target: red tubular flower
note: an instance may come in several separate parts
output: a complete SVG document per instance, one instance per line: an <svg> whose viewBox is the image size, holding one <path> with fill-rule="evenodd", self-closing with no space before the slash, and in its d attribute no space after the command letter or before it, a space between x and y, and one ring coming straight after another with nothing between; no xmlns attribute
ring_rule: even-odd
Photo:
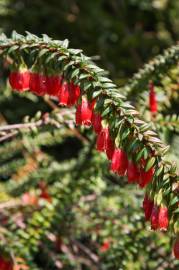
<svg viewBox="0 0 179 270"><path fill-rule="evenodd" d="M29 86L30 90L37 95L42 96L46 94L47 92L47 76L42 74L34 73L32 72L30 75L30 79Z"/></svg>
<svg viewBox="0 0 179 270"><path fill-rule="evenodd" d="M179 239L176 239L176 240L173 247L173 252L176 259L179 259Z"/></svg>
<svg viewBox="0 0 179 270"><path fill-rule="evenodd" d="M65 106L67 106L69 101L69 86L67 82L65 81L64 81L61 86L61 88L58 94L59 104Z"/></svg>
<svg viewBox="0 0 179 270"><path fill-rule="evenodd" d="M61 88L62 81L62 77L58 75L54 75L52 76L48 76L47 79L47 93L52 96L58 96L58 94Z"/></svg>
<svg viewBox="0 0 179 270"><path fill-rule="evenodd" d="M120 176L124 176L128 166L128 161L126 153L123 150L119 149L115 149L113 155L111 165L111 170L114 172L118 173Z"/></svg>
<svg viewBox="0 0 179 270"><path fill-rule="evenodd" d="M69 86L70 92L69 106L75 105L78 100L78 99L80 96L81 90L80 92L80 88L77 84L76 86L72 81Z"/></svg>
<svg viewBox="0 0 179 270"><path fill-rule="evenodd" d="M31 72L30 75L29 87L30 91L35 92L37 88L38 73L35 73Z"/></svg>
<svg viewBox="0 0 179 270"><path fill-rule="evenodd" d="M100 132L102 128L102 124L101 123L102 119L100 114L99 113L95 113L93 110L92 117L92 125L94 130L97 134L100 133Z"/></svg>
<svg viewBox="0 0 179 270"><path fill-rule="evenodd" d="M151 229L156 230L159 228L159 222L158 224L159 219L158 221L159 213L159 207L155 205L154 206L152 210L151 217Z"/></svg>
<svg viewBox="0 0 179 270"><path fill-rule="evenodd" d="M76 125L83 125L90 126L91 124L92 112L94 105L93 103L89 103L86 98L83 98L81 104L78 104L76 110Z"/></svg>
<svg viewBox="0 0 179 270"><path fill-rule="evenodd" d="M69 84L65 81L64 81L61 86L60 90L58 94L59 102L60 105L69 106L70 106L74 105L77 101L80 95L80 87L76 85L72 82Z"/></svg>
<svg viewBox="0 0 179 270"><path fill-rule="evenodd" d="M158 219L158 223L160 230L167 230L169 224L168 213L168 209L165 205L164 207L160 207L159 212Z"/></svg>
<svg viewBox="0 0 179 270"><path fill-rule="evenodd" d="M10 85L12 88L12 89L17 90L20 92L22 92L30 88L29 87L30 74L28 70L24 70L22 71L15 71L10 73L9 77L9 81Z"/></svg>
<svg viewBox="0 0 179 270"><path fill-rule="evenodd" d="M145 217L146 221L150 220L154 204L153 200L150 199L146 193L143 201L143 207L145 215Z"/></svg>
<svg viewBox="0 0 179 270"><path fill-rule="evenodd" d="M140 172L138 168L134 163L132 160L128 162L127 172L128 182L130 183L134 183L138 182L138 181L140 177Z"/></svg>
<svg viewBox="0 0 179 270"><path fill-rule="evenodd" d="M154 174L154 168L150 168L146 173L144 170L145 169L141 169L140 173L139 184L140 187L143 188L149 183L151 182Z"/></svg>
<svg viewBox="0 0 179 270"><path fill-rule="evenodd" d="M102 129L101 130L99 134L98 132L97 143L97 150L102 152L106 152L106 154L109 160L111 160L113 156L114 150L115 148L114 143L110 136L109 128L104 128Z"/></svg>
<svg viewBox="0 0 179 270"><path fill-rule="evenodd" d="M157 103L156 94L154 88L154 84L152 83L150 83L149 86L150 91L149 96L149 106L151 113L157 113L157 106L158 108Z"/></svg>
<svg viewBox="0 0 179 270"><path fill-rule="evenodd" d="M38 95L42 96L46 94L47 92L47 76L42 74L39 74L39 88Z"/></svg>
<svg viewBox="0 0 179 270"><path fill-rule="evenodd" d="M112 160L113 155L115 148L114 142L112 140L110 136L110 134L108 137L106 150L106 154L109 160Z"/></svg>

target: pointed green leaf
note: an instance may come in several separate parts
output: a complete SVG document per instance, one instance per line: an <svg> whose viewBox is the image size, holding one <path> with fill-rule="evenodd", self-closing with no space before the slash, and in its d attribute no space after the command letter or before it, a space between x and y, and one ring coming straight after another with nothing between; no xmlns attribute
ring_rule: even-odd
<svg viewBox="0 0 179 270"><path fill-rule="evenodd" d="M148 170L152 168L155 163L156 159L155 157L151 157L147 162L145 168L146 173Z"/></svg>

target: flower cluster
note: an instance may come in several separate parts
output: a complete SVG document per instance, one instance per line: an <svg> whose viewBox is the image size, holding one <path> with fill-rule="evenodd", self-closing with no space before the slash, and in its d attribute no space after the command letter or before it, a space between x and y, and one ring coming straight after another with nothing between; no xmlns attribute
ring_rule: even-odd
<svg viewBox="0 0 179 270"><path fill-rule="evenodd" d="M42 96L46 94L57 97L60 105L69 106L70 106L74 105L77 101L80 95L80 88L72 82L68 82L64 80L63 76L57 75L47 75L35 72L30 71L27 69L20 69L17 71L12 71L9 76L9 82L12 89L22 92L29 90L35 94L39 96Z"/></svg>
<svg viewBox="0 0 179 270"><path fill-rule="evenodd" d="M123 148L121 149L115 145L115 140L111 136L109 127L103 126L102 122L102 118L100 114L95 112L94 108L95 108L96 101L94 100L90 102L83 96L79 102L79 98L81 93L80 87L74 84L73 82L67 83L62 76L48 76L32 72L28 72L28 70L22 70L18 72L12 72L9 77L9 81L12 88L21 92L29 89L34 93L40 96L46 94L57 96L59 100L60 105L69 106L75 105L78 101L76 108L76 125L93 126L94 131L97 135L97 140L96 147L98 151L107 153L106 154L111 163L110 166L110 170L120 176L127 176L129 183L136 183L142 188L146 187L153 179L154 172L154 168L151 168L147 171L145 171L145 165L146 161L142 159L136 164L131 158L129 159Z"/></svg>
<svg viewBox="0 0 179 270"><path fill-rule="evenodd" d="M168 229L169 221L168 213L168 209L165 205L159 206L156 204L154 202L150 197L146 194L144 198L143 204L144 214L145 212L145 217L147 221L150 220L152 229L155 230L159 229L165 231Z"/></svg>

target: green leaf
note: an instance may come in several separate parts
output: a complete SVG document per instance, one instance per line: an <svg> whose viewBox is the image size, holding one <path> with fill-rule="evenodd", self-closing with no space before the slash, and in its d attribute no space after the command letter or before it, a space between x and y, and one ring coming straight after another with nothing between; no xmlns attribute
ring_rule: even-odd
<svg viewBox="0 0 179 270"><path fill-rule="evenodd" d="M78 75L80 71L77 67L72 73L71 76L72 79Z"/></svg>
<svg viewBox="0 0 179 270"><path fill-rule="evenodd" d="M51 39L48 35L44 34L42 34L43 41L46 43L48 43L52 40Z"/></svg>
<svg viewBox="0 0 179 270"><path fill-rule="evenodd" d="M84 91L88 90L91 86L91 82L85 82L84 81L83 86Z"/></svg>
<svg viewBox="0 0 179 270"><path fill-rule="evenodd" d="M136 137L136 140L135 138L131 144L129 144L128 148L128 152L133 152L140 146L140 142Z"/></svg>
<svg viewBox="0 0 179 270"><path fill-rule="evenodd" d="M55 58L59 53L57 52L53 52L55 53L51 53L46 59L45 62L47 65L50 61L51 60Z"/></svg>
<svg viewBox="0 0 179 270"><path fill-rule="evenodd" d="M152 168L155 163L156 159L155 157L151 157L147 162L145 168L146 173L148 170Z"/></svg>
<svg viewBox="0 0 179 270"><path fill-rule="evenodd" d="M164 189L163 196L166 196L170 194L171 192L171 187L167 188L165 191Z"/></svg>
<svg viewBox="0 0 179 270"><path fill-rule="evenodd" d="M179 213L179 208L177 208L173 213L175 214Z"/></svg>
<svg viewBox="0 0 179 270"><path fill-rule="evenodd" d="M48 52L50 51L46 48L42 49L39 53L38 56L41 57L47 53Z"/></svg>
<svg viewBox="0 0 179 270"><path fill-rule="evenodd" d="M62 46L65 48L68 48L69 44L69 40L67 39L66 39L62 42Z"/></svg>
<svg viewBox="0 0 179 270"><path fill-rule="evenodd" d="M80 74L79 79L81 80L85 78L87 78L91 75L84 73L82 74Z"/></svg>
<svg viewBox="0 0 179 270"><path fill-rule="evenodd" d="M150 128L150 124L146 123L144 124L138 128L141 130L139 131L143 132L149 129Z"/></svg>
<svg viewBox="0 0 179 270"><path fill-rule="evenodd" d="M102 87L103 85L103 88L116 88L116 85L112 83L103 83Z"/></svg>
<svg viewBox="0 0 179 270"><path fill-rule="evenodd" d="M69 49L68 51L73 54L76 55L82 52L82 50L80 49Z"/></svg>
<svg viewBox="0 0 179 270"><path fill-rule="evenodd" d="M104 97L100 97L97 102L96 106L96 110L99 111L100 111L104 104Z"/></svg>
<svg viewBox="0 0 179 270"><path fill-rule="evenodd" d="M15 45L13 46L8 49L8 53L10 54L12 52L17 50L18 48L19 50L19 46L17 45Z"/></svg>
<svg viewBox="0 0 179 270"><path fill-rule="evenodd" d="M125 128L123 132L122 131L121 139L124 140L130 133L130 129L129 128Z"/></svg>
<svg viewBox="0 0 179 270"><path fill-rule="evenodd" d="M136 156L135 161L136 159L136 163L137 162L142 158L144 154L145 148L143 148Z"/></svg>
<svg viewBox="0 0 179 270"><path fill-rule="evenodd" d="M111 107L107 107L104 111L103 110L102 117L104 117L111 112Z"/></svg>
<svg viewBox="0 0 179 270"><path fill-rule="evenodd" d="M110 83L113 82L108 78L104 77L98 77L99 81L103 83L108 83L106 82Z"/></svg>
<svg viewBox="0 0 179 270"><path fill-rule="evenodd" d="M99 96L102 92L102 90L97 90L99 91L94 91L92 95L92 96L94 99Z"/></svg>
<svg viewBox="0 0 179 270"><path fill-rule="evenodd" d="M174 197L173 198L170 202L170 206L172 206L176 204L178 201L179 203L179 197L176 196Z"/></svg>
<svg viewBox="0 0 179 270"><path fill-rule="evenodd" d="M157 170L155 174L156 174L157 178L160 174L162 174L164 169L162 164L161 166L160 164L160 166Z"/></svg>

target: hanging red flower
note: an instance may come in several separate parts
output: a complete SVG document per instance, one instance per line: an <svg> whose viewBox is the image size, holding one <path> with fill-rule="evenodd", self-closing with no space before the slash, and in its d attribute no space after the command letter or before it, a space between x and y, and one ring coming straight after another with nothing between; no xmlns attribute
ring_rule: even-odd
<svg viewBox="0 0 179 270"><path fill-rule="evenodd" d="M10 86L13 87L11 88L20 92L22 92L29 89L29 86L30 74L28 70L24 70L20 71L20 70L18 71L14 71L10 73L9 78L9 80Z"/></svg>
<svg viewBox="0 0 179 270"><path fill-rule="evenodd" d="M64 80L61 86L60 90L58 94L59 103L60 105L67 106L69 101L69 86L67 82L65 81Z"/></svg>
<svg viewBox="0 0 179 270"><path fill-rule="evenodd" d="M157 101L156 95L154 87L154 84L151 82L149 85L149 91L150 89L149 96L149 106L151 113L157 113L158 106Z"/></svg>
<svg viewBox="0 0 179 270"><path fill-rule="evenodd" d="M93 110L92 114L92 118L91 122L92 120L92 125L94 130L97 134L100 133L100 132L102 128L102 123L101 125L102 118L100 114L99 113L95 113Z"/></svg>
<svg viewBox="0 0 179 270"><path fill-rule="evenodd" d="M152 181L154 173L154 168L150 168L146 173L142 167L140 171L139 185L142 189L143 188L149 183Z"/></svg>
<svg viewBox="0 0 179 270"><path fill-rule="evenodd" d="M107 128L102 128L99 134L98 133L97 142L97 150L102 152L106 152L106 153L108 157L108 159L112 159L113 151L114 153L114 143L111 138L110 136L109 129Z"/></svg>
<svg viewBox="0 0 179 270"><path fill-rule="evenodd" d="M139 181L138 182L139 186L142 188L146 187L146 185L147 185L152 181L154 174L155 171L153 167L152 167L147 171L145 171L146 160L143 159L143 157L140 161L139 167L140 173Z"/></svg>
<svg viewBox="0 0 179 270"><path fill-rule="evenodd" d="M135 163L131 160L129 162L128 160L127 174L128 182L130 183L134 183L138 182L138 181L140 177L140 173L139 169Z"/></svg>
<svg viewBox="0 0 179 270"><path fill-rule="evenodd" d="M158 223L160 230L167 230L168 228L169 223L168 214L168 208L165 206L161 206L159 210L158 221Z"/></svg>
<svg viewBox="0 0 179 270"><path fill-rule="evenodd" d="M143 201L143 207L145 215L145 217L146 221L150 220L154 204L153 200L150 199L146 193Z"/></svg>
<svg viewBox="0 0 179 270"><path fill-rule="evenodd" d="M124 176L126 172L128 165L128 161L126 153L122 150L117 148L118 149L115 149L112 157L111 168L112 171L119 174L120 176Z"/></svg>
<svg viewBox="0 0 179 270"><path fill-rule="evenodd" d="M59 102L60 105L69 106L75 105L78 100L78 99L80 95L80 87L76 85L72 82L69 85L65 80L61 85L60 90L58 94Z"/></svg>
<svg viewBox="0 0 179 270"><path fill-rule="evenodd" d="M92 117L92 113L94 105L94 103L89 103L86 98L82 98L82 100L81 104L78 104L76 110L76 125L82 125L89 126L91 125Z"/></svg>
<svg viewBox="0 0 179 270"><path fill-rule="evenodd" d="M151 229L156 230L159 228L159 222L158 224L159 219L158 221L159 213L159 207L155 205L154 206L152 210L151 217Z"/></svg>
<svg viewBox="0 0 179 270"><path fill-rule="evenodd" d="M79 98L81 93L80 88L77 84L76 86L72 81L69 86L70 90L70 93L69 106L75 105Z"/></svg>
<svg viewBox="0 0 179 270"><path fill-rule="evenodd" d="M58 96L58 94L61 88L62 80L62 76L58 75L54 75L52 76L48 76L47 79L47 94L49 94L51 96Z"/></svg>
<svg viewBox="0 0 179 270"><path fill-rule="evenodd" d="M113 154L115 149L115 145L113 141L109 135L108 137L106 150L106 154L109 160L112 160Z"/></svg>
<svg viewBox="0 0 179 270"><path fill-rule="evenodd" d="M42 96L46 94L47 92L47 76L43 74L40 74L32 72L30 74L30 78L29 87L32 92L39 96Z"/></svg>

